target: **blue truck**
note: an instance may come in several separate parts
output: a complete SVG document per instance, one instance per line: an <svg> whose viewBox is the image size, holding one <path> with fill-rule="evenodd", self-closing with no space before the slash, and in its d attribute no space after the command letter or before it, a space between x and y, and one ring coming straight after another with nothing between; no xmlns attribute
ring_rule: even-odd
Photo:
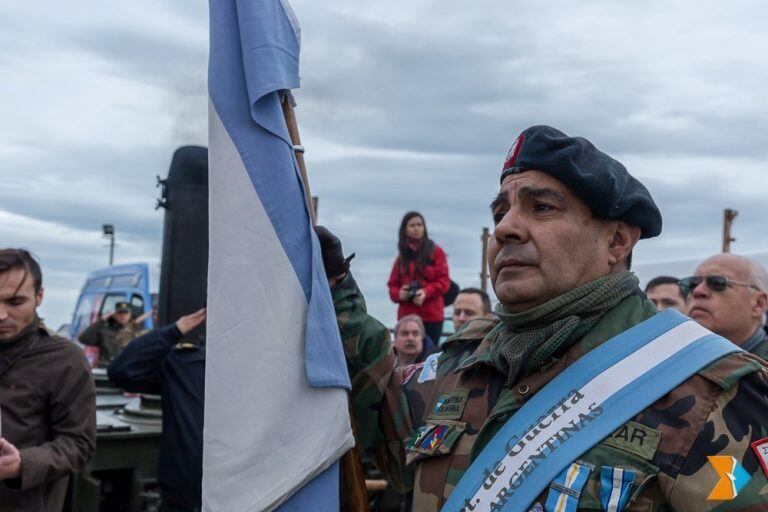
<svg viewBox="0 0 768 512"><path fill-rule="evenodd" d="M135 263L112 266L94 271L89 274L77 300L70 327L70 337L75 340L87 327L101 316L114 310L116 302L127 301L133 308L134 316L138 316L156 306L158 298L157 291L159 272L153 272L149 263ZM145 327L149 329L154 328L152 314L145 320Z"/></svg>

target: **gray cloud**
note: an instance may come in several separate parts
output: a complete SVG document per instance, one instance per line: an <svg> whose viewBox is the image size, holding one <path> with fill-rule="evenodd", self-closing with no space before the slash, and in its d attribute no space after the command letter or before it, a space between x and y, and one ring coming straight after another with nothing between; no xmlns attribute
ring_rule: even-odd
<svg viewBox="0 0 768 512"><path fill-rule="evenodd" d="M768 187L764 179L768 106L764 92L768 74L763 53L768 41L762 26L768 8L759 0L716 4L650 1L641 7L602 0L526 4L492 1L481 6L455 0L373 4L344 0L330 4L298 0L292 3L302 26L302 88L297 93L299 119L313 190L320 198L320 220L339 233L347 250L359 253L353 266L373 312L390 324L395 314L384 288L395 253L396 226L405 210L421 209L436 241L447 250L454 278L463 285L478 284L481 227L491 223L486 206L498 186L497 173L506 150L521 128L542 122L588 138L624 162L651 190L665 215L664 236L638 245L637 263L704 256L719 250L722 207L738 208L735 249L742 252L764 251L763 207ZM99 231L101 222L114 222L121 236L120 261L158 260L163 213L154 211L154 174L164 174L177 145L206 142L207 2L171 2L160 4L141 1L117 5L80 2L40 8L16 2L0 6L0 96L6 123L0 127L0 236L3 245L30 245L44 260L49 296L45 311L55 324L65 321L85 274L107 261Z"/></svg>

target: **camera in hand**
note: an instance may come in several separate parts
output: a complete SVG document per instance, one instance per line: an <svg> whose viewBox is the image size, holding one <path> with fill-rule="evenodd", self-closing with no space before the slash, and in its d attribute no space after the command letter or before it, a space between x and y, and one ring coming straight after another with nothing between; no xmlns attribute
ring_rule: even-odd
<svg viewBox="0 0 768 512"><path fill-rule="evenodd" d="M418 290L420 290L422 286L420 282L418 281L413 281L410 285L410 287L408 293L408 301L413 301Z"/></svg>

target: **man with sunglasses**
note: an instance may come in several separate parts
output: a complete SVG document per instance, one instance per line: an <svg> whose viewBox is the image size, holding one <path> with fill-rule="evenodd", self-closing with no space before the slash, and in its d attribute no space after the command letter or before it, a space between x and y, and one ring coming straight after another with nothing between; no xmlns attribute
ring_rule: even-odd
<svg viewBox="0 0 768 512"><path fill-rule="evenodd" d="M37 313L43 298L42 275L39 265L28 251L20 249L0 249L0 509L4 512L60 512L63 508L70 475L83 469L95 450L96 436L96 415L94 383L83 351L70 341L51 334L45 329Z"/></svg>
<svg viewBox="0 0 768 512"><path fill-rule="evenodd" d="M719 254L709 258L699 265L693 276L681 279L681 289L690 298L690 309L689 316L705 327L728 339L745 350L768 360L768 340L764 329L766 311L768 307L768 277L764 268L758 263L745 257L732 254Z"/></svg>

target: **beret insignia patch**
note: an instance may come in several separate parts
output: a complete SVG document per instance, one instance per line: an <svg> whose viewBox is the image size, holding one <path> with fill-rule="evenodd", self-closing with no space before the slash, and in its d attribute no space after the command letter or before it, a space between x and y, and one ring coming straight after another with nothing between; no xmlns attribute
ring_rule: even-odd
<svg viewBox="0 0 768 512"><path fill-rule="evenodd" d="M502 169L502 172L513 166L514 166L523 144L525 140L525 136L524 133L521 133L510 148L505 159L504 165Z"/></svg>

